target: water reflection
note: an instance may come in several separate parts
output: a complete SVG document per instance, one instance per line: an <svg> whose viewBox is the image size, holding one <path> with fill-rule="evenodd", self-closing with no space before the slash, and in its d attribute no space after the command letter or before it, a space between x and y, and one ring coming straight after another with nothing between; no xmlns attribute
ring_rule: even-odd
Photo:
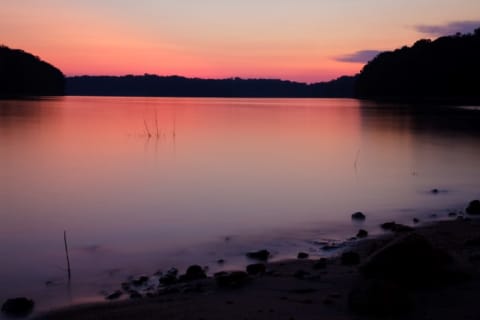
<svg viewBox="0 0 480 320"><path fill-rule="evenodd" d="M424 209L443 208L460 203L474 196L480 181L477 166L480 160L478 116L476 111L445 108L414 108L410 106L380 105L365 101L332 99L204 99L67 97L59 100L19 101L0 101L0 253L5 281L0 283L0 300L9 295L23 295L26 290L44 306L69 302L56 286L46 287L44 282L53 279L60 283L64 276L63 230L68 230L73 271L72 300L78 301L130 275L195 261L209 264L221 255L235 261L253 240L283 239L275 244L280 252L299 239L311 239L312 235L342 238L356 233L358 226L351 225L350 213L361 210L369 214L364 228L372 228L384 218L410 219ZM449 191L434 197L428 192L433 188ZM235 239L225 244L224 237Z"/></svg>
<svg viewBox="0 0 480 320"><path fill-rule="evenodd" d="M457 135L470 136L478 134L480 130L478 123L480 116L478 111L478 107L464 107L419 105L383 103L379 103L368 101L362 101L361 105L362 115L362 119L366 127L373 126L382 127L386 130L404 130L418 132L428 132L434 135Z"/></svg>

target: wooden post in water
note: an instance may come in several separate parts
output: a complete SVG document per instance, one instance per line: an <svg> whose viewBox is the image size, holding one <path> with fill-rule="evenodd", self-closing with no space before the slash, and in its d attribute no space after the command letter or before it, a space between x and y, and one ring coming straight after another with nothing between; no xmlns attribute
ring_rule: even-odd
<svg viewBox="0 0 480 320"><path fill-rule="evenodd" d="M70 283L71 277L71 271L69 257L67 241L66 232L64 229L64 242L66 255L67 263L68 280Z"/></svg>

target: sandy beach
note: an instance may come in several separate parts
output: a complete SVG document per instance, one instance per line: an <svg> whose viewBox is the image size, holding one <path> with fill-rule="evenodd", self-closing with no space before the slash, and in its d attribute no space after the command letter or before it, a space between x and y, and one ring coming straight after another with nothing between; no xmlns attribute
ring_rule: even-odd
<svg viewBox="0 0 480 320"><path fill-rule="evenodd" d="M147 297L139 298L127 283L123 286L131 295L130 299L78 306L57 310L38 316L37 319L254 319L363 319L378 318L419 319L479 319L480 309L476 304L480 287L480 221L468 216L455 217L451 215L450 220L426 224L414 229L397 225L383 236L358 240L337 257L330 259L295 259L271 263L262 262L249 268L249 274L244 270L230 270L198 280L193 271L177 283L161 287Z"/></svg>

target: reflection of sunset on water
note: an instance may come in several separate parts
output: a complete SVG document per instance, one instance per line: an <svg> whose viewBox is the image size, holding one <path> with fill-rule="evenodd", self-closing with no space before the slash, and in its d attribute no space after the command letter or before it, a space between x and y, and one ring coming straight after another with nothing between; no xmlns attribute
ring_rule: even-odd
<svg viewBox="0 0 480 320"><path fill-rule="evenodd" d="M380 113L377 105L350 99L231 99L65 97L36 100L0 101L0 163L2 183L0 187L0 255L10 257L1 267L8 282L0 283L0 293L9 293L14 282L19 294L27 290L44 306L65 304L61 285L44 293L43 282L64 275L56 266L64 263L62 232L68 230L75 285L75 302L94 298L100 284L107 286L121 282L126 273L161 267L182 266L190 261L204 261L211 250L219 250L233 261L241 261L242 253L253 240L261 247L272 242L284 253L295 249L294 243L315 237L346 238L357 232L349 217L352 212L365 209L369 215L364 227L374 231L385 218L410 222L412 215L420 216L430 210L456 205L471 195L478 186L479 149L474 127L468 127L475 111L458 109L440 118L424 117L429 112L383 106ZM223 237L235 234L236 246L223 246ZM442 190L441 196L433 197L429 192L433 187ZM105 279L106 272L121 267L121 271ZM177 251L186 253L180 256L170 254ZM435 109L437 115L446 109Z"/></svg>

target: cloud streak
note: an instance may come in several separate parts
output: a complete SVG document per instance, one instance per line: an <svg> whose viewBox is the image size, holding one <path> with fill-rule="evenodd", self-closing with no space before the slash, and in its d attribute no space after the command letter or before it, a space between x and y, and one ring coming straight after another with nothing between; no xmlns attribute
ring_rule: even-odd
<svg viewBox="0 0 480 320"><path fill-rule="evenodd" d="M342 62L359 63L365 63L370 61L380 53L383 51L373 50L361 50L350 54L344 55L336 57L335 60Z"/></svg>
<svg viewBox="0 0 480 320"><path fill-rule="evenodd" d="M457 21L448 23L441 25L415 25L415 30L421 33L433 36L441 36L452 35L458 33L463 33L461 34L469 33L473 32L475 29L480 27L480 20L475 21Z"/></svg>

